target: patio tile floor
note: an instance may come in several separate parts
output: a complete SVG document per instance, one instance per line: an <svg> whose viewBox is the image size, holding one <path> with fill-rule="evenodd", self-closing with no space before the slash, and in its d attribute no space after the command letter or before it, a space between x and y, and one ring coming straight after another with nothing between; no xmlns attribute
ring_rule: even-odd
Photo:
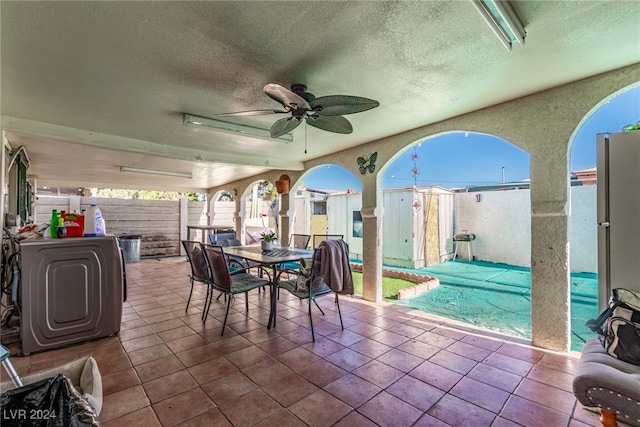
<svg viewBox="0 0 640 427"><path fill-rule="evenodd" d="M104 426L200 425L277 426L509 426L599 426L598 416L578 405L569 388L579 354L559 354L532 347L525 339L506 336L397 305L371 303L356 297L340 297L345 327L342 332L332 296L318 300L326 315L313 308L316 342L312 343L306 304L281 292L277 328L267 331L269 293L250 292L248 318L244 311L244 300L238 297L232 306L224 336L220 336L225 304L222 298L214 302L205 325L201 321L205 287L196 283L189 310L184 310L189 293L188 264L183 257L144 260L127 266L128 301L124 303L124 322L119 335L10 360L21 376L92 354L103 376L104 402L100 420Z"/></svg>

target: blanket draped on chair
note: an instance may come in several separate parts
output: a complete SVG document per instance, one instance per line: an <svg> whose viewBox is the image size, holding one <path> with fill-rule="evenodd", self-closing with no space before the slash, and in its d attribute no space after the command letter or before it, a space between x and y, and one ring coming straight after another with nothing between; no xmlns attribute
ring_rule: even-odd
<svg viewBox="0 0 640 427"><path fill-rule="evenodd" d="M354 291L353 281L351 269L349 261L349 250L347 244L342 240L324 240L318 248L321 253L320 274L324 276L324 281L335 293L353 295Z"/></svg>

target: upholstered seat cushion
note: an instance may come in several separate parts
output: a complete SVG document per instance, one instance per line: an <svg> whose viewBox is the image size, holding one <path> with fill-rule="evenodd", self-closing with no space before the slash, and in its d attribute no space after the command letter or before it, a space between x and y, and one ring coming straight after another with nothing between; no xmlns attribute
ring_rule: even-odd
<svg viewBox="0 0 640 427"><path fill-rule="evenodd" d="M616 413L619 419L632 425L640 426L640 366L621 361L607 354L598 339L592 339L586 343L578 366L574 375L573 386L574 395L581 404L588 407L595 407Z"/></svg>

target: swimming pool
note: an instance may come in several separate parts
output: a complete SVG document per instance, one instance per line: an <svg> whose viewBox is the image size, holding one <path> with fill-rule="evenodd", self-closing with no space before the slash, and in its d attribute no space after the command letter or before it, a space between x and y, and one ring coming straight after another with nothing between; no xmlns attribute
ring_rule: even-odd
<svg viewBox="0 0 640 427"><path fill-rule="evenodd" d="M423 269L410 270L397 268L399 270L436 277L440 280L440 287L416 297L395 302L394 303L503 333L531 339L530 297L531 283L531 272L529 268L477 261L472 262L460 261L451 261ZM584 325L585 321L598 315L597 298L597 275L588 273L571 274L571 350L582 351L585 341L597 336ZM397 269L392 267L384 267L392 270Z"/></svg>

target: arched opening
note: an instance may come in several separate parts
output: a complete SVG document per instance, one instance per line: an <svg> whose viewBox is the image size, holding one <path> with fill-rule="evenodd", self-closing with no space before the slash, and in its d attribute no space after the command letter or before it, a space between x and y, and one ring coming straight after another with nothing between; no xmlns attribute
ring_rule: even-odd
<svg viewBox="0 0 640 427"><path fill-rule="evenodd" d="M625 127L636 124L640 118L640 86L623 88L594 106L577 127L570 142L571 200L571 214L569 218L569 243L570 252L572 304L572 340L574 348L597 336L584 325L585 320L596 317L608 300L610 293L607 277L611 277L607 271L600 271L599 266L612 265L606 261L606 248L604 234L610 232L597 225L602 222L609 222L603 209L599 215L599 205L603 207L604 198L599 198L599 193L603 196L608 190L604 179L598 180L606 172L598 168L606 168L604 158L598 158L598 146L604 139L597 135L621 133ZM624 202L611 207L622 214L626 218L637 192L632 190L637 187L638 182L634 182L632 173L622 165L608 165L609 171L623 178L624 183ZM632 233L633 227L625 227L622 243L622 253L636 253L635 244L639 236L633 237ZM623 157L638 158L640 150L623 155ZM629 288L637 281L633 280L629 283L620 284L613 286ZM633 131L638 133L637 144L631 144L631 148L640 146L640 131ZM635 224L637 213L634 209L631 213ZM637 169L637 162L633 161L633 170ZM612 245L620 245L609 238Z"/></svg>
<svg viewBox="0 0 640 427"><path fill-rule="evenodd" d="M527 337L531 336L530 270L531 262L531 218L529 153L496 136L461 131L431 136L405 149L384 170L385 194L392 191L410 193L418 201L413 218L414 235L405 234L413 239L413 253L424 258L409 260L418 266L423 263L415 272L439 278L440 286L414 298L398 301L402 305L505 333ZM385 196L384 228L387 229L388 214L400 203L390 204ZM411 210L407 208L404 217L409 219ZM387 260L387 244L385 240L384 249Z"/></svg>
<svg viewBox="0 0 640 427"><path fill-rule="evenodd" d="M252 183L241 196L241 216L244 218L242 222L242 232L244 243L246 244L259 243L262 233L271 231L279 235L279 217L278 212L279 200L279 196L275 185L267 180L260 180Z"/></svg>

